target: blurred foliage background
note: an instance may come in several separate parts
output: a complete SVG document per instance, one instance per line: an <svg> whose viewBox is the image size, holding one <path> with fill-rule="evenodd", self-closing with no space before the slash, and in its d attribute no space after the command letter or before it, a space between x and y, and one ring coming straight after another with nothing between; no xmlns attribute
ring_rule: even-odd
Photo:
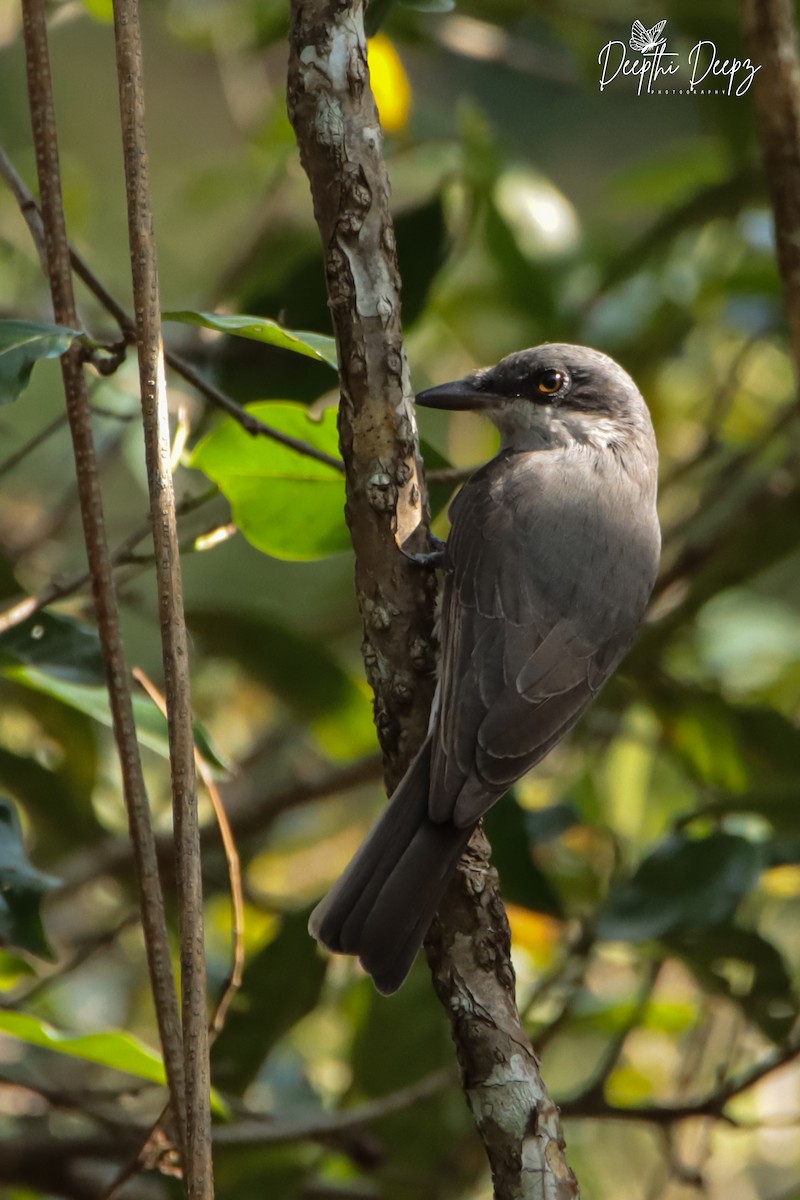
<svg viewBox="0 0 800 1200"><path fill-rule="evenodd" d="M575 733L487 821L512 925L521 1010L542 1054L545 1081L566 1112L569 1154L587 1200L789 1200L800 1195L800 1078L792 1033L800 957L800 610L800 512L796 400L752 110L752 95L639 95L631 78L599 92L597 55L606 42L664 18L671 51L713 38L721 56L743 56L735 1L464 0L455 11L438 2L390 6L370 55L391 172L410 359L417 388L450 379L541 340L580 341L610 352L635 376L653 411L662 457L663 569L648 622L626 664ZM383 1000L350 960L324 961L305 933L306 911L342 869L383 800L337 473L291 454L245 436L173 375L178 495L198 501L182 519L186 603L193 641L194 695L206 756L216 768L242 856L246 905L245 978L213 1051L214 1081L227 1116L217 1153L219 1197L489 1198L487 1168L455 1077L448 1032L420 961L400 994ZM85 586L0 637L0 817L0 980L0 1130L7 1145L41 1147L39 1176L0 1154L3 1195L99 1196L116 1169L111 1155L72 1159L69 1146L100 1131L121 1139L160 1111L156 1038L125 838L126 825ZM330 334L318 237L284 105L287 15L285 0L168 0L144 5L149 126L164 309L268 317L294 329ZM130 304L113 44L106 0L52 4L52 51L70 236L118 300ZM43 361L0 425L0 586L5 605L84 569L71 455L64 427L28 446L63 410L58 363ZM167 324L167 338L222 388L268 420L335 453L335 377L327 361L184 322ZM133 361L93 387L113 545L142 523L147 512ZM0 188L0 316L49 321L49 299L28 233L9 192ZM31 187L34 176L17 3L0 1L0 138ZM129 660L159 680L156 600L146 541L118 566ZM208 965L216 992L230 973L231 909L224 856L205 798ZM494 433L476 416L421 414L429 465L469 468L494 452ZM160 830L170 822L164 729L142 694L145 767ZM393 1096L379 1119L320 1135L315 1120ZM245 1117L310 1123L308 1136L236 1138ZM176 1183L154 1173L127 1183L123 1196L165 1196ZM85 324L95 337L115 339L113 321L83 293ZM451 486L433 488L440 535ZM786 1063L740 1091L742 1073Z"/></svg>

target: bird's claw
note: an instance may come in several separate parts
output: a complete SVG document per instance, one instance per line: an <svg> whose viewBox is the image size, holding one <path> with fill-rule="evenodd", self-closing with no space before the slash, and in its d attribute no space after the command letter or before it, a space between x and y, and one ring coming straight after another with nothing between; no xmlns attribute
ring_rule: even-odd
<svg viewBox="0 0 800 1200"><path fill-rule="evenodd" d="M399 547L403 555L411 562L418 566L439 568L443 566L446 548L446 543L430 532L428 538L428 551L416 552L408 550L403 546Z"/></svg>

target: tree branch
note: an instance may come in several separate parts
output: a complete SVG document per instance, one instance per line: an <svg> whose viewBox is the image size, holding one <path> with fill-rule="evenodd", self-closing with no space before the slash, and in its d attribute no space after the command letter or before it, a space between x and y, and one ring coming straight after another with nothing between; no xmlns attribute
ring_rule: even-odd
<svg viewBox="0 0 800 1200"><path fill-rule="evenodd" d="M287 104L311 190L322 241L329 300L339 352L341 395L338 430L346 469L347 515L356 554L356 589L364 626L364 657L368 679L375 694L375 715L389 790L393 790L425 736L433 688L433 572L407 563L396 548L413 536L425 545L429 516L400 319L399 281L379 120L369 85L361 0L293 0ZM553 1200L577 1198L577 1184L564 1159L557 1110L544 1089L533 1052L516 1010L509 932L484 836L477 834L443 904L427 945L436 989L451 1021L465 1088L490 1160L498 1200L543 1197Z"/></svg>
<svg viewBox="0 0 800 1200"><path fill-rule="evenodd" d="M184 613L162 341L157 257L153 228L145 125L142 51L137 0L114 0L114 23L124 159L143 424L159 602L159 612L166 694L180 925L182 1016L185 1078L186 1134L183 1163L189 1200L211 1200L214 1193L211 1159L210 1078L203 898L187 632Z"/></svg>
<svg viewBox="0 0 800 1200"><path fill-rule="evenodd" d="M538 1061L522 1025L516 1003L514 970L510 958L511 936L506 913L500 897L496 870L490 866L490 846L481 828L473 837L424 946L437 993L450 1018L466 1097L485 1146L492 1171L495 1200L579 1200L578 1184L566 1160L559 1110L550 1097L540 1073Z"/></svg>
<svg viewBox="0 0 800 1200"><path fill-rule="evenodd" d="M79 501L98 626L138 878L146 950L164 1060L181 1140L185 1126L181 1032L154 840L135 727L128 676L120 630L112 566L107 543L87 388L83 372L81 347L75 343L61 359L68 416L75 457ZM25 0L22 7L30 105L40 190L47 270L56 322L75 328L77 321L61 188L60 169L49 59L44 0Z"/></svg>
<svg viewBox="0 0 800 1200"><path fill-rule="evenodd" d="M330 1113L321 1113L310 1118L299 1117L293 1120L248 1119L215 1130L215 1143L227 1145L278 1144L308 1139L319 1140L350 1131L413 1106L438 1093L455 1081L455 1072L449 1068L441 1068L395 1092L374 1099L359 1106Z"/></svg>
<svg viewBox="0 0 800 1200"><path fill-rule="evenodd" d="M754 94L766 180L773 208L778 262L782 278L796 374L800 377L800 61L793 0L742 0L744 42L753 63L760 67L754 79Z"/></svg>
<svg viewBox="0 0 800 1200"><path fill-rule="evenodd" d="M433 611L436 586L434 572L410 564L397 549L417 532L424 538L429 518L408 369L400 324L399 279L378 116L368 82L361 4L294 0L287 103L298 138L301 159L310 179L314 209L322 240L330 306L339 353L341 394L339 417L340 440L346 467L347 517L356 551L356 590L364 625L364 655L368 678L375 694L375 717L390 788L397 783L424 736L434 687Z"/></svg>

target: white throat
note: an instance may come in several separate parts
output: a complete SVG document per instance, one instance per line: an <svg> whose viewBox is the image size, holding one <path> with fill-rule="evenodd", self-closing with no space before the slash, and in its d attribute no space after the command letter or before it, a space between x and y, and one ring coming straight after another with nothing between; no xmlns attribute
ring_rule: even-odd
<svg viewBox="0 0 800 1200"><path fill-rule="evenodd" d="M624 439L624 434L618 423L606 415L558 408L531 403L523 405L513 401L486 412L500 431L504 448L548 449L577 442L597 450L605 450L621 444Z"/></svg>

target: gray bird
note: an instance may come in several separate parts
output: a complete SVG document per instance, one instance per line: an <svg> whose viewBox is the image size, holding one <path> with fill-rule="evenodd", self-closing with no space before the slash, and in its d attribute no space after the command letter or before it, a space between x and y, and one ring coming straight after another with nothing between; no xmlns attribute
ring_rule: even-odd
<svg viewBox="0 0 800 1200"><path fill-rule="evenodd" d="M357 955L380 991L389 994L401 986L421 945L451 875L479 819L513 783L538 762L565 736L624 657L643 617L656 576L661 542L656 506L658 454L648 408L633 381L613 359L591 348L564 344L547 344L508 356L493 367L420 393L416 403L433 408L482 410L503 435L500 452L468 480L450 506L451 532L444 552L440 674L428 738L347 870L311 915L310 933L333 952Z"/></svg>

